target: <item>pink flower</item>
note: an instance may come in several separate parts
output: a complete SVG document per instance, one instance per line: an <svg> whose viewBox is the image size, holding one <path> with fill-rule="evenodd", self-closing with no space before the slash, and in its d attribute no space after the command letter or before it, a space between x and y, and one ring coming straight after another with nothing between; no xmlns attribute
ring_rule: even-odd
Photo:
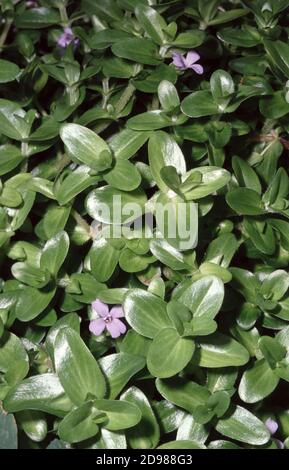
<svg viewBox="0 0 289 470"><path fill-rule="evenodd" d="M200 59L200 55L194 51L189 51L186 57L183 55L179 53L174 53L173 56L173 63L177 69L182 70L193 69L197 74L202 75L204 72L203 66L199 64L195 63Z"/></svg>
<svg viewBox="0 0 289 470"><path fill-rule="evenodd" d="M60 47L65 48L70 44L73 42L75 42L78 40L75 40L73 32L71 28L69 27L65 27L63 32L59 37L57 43Z"/></svg>
<svg viewBox="0 0 289 470"><path fill-rule="evenodd" d="M124 317L123 309L119 306L115 306L109 311L108 305L104 303L97 299L92 304L92 308L94 312L96 312L99 318L91 321L89 327L90 332L97 336L101 335L105 329L109 332L112 338L118 338L120 335L125 333L127 328L123 322L118 319Z"/></svg>
<svg viewBox="0 0 289 470"><path fill-rule="evenodd" d="M274 420L272 418L268 418L265 423L265 425L272 437L276 433L278 429L278 423ZM279 449L284 449L284 443L278 439L274 438L274 439L272 438L276 445Z"/></svg>
<svg viewBox="0 0 289 470"><path fill-rule="evenodd" d="M271 435L273 435L277 432L278 428L278 426L277 422L272 419L273 418L268 418L265 423L265 425L269 431Z"/></svg>
<svg viewBox="0 0 289 470"><path fill-rule="evenodd" d="M37 1L29 0L27 1L26 2L26 7L29 8L36 8L38 6Z"/></svg>

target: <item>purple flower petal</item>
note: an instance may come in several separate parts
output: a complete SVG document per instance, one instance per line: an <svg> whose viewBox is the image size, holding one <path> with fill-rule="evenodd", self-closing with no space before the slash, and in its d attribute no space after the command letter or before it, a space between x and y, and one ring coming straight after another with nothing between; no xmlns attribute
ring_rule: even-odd
<svg viewBox="0 0 289 470"><path fill-rule="evenodd" d="M179 53L174 53L173 56L173 63L177 68L181 69L185 69L186 67L185 58Z"/></svg>
<svg viewBox="0 0 289 470"><path fill-rule="evenodd" d="M273 439L273 440L278 448L279 449L284 449L285 447L284 443L278 439Z"/></svg>
<svg viewBox="0 0 289 470"><path fill-rule="evenodd" d="M194 64L195 63L200 59L200 55L197 53L193 51L189 51L187 54L185 61L186 62L186 66L189 67L189 66Z"/></svg>
<svg viewBox="0 0 289 470"><path fill-rule="evenodd" d="M124 313L122 307L120 306L114 306L110 311L110 315L114 318L120 318L124 317Z"/></svg>
<svg viewBox="0 0 289 470"><path fill-rule="evenodd" d="M120 320L116 319L114 319L111 323L107 323L106 326L106 327L110 334L112 338L117 338L122 334L126 332L126 327Z"/></svg>
<svg viewBox="0 0 289 470"><path fill-rule="evenodd" d="M68 46L73 40L74 42L74 35L72 29L69 27L65 27L63 32L59 37L57 43L60 47L64 48Z"/></svg>
<svg viewBox="0 0 289 470"><path fill-rule="evenodd" d="M101 335L104 330L106 326L106 325L105 321L101 318L100 318L90 322L89 327L90 332L97 336Z"/></svg>
<svg viewBox="0 0 289 470"><path fill-rule="evenodd" d="M58 39L57 43L60 47L65 48L67 46L67 42L65 34L62 34Z"/></svg>
<svg viewBox="0 0 289 470"><path fill-rule="evenodd" d="M35 8L39 5L37 5L37 1L29 0L25 2L27 3L26 4L27 8Z"/></svg>
<svg viewBox="0 0 289 470"><path fill-rule="evenodd" d="M64 29L64 33L68 36L74 37L73 36L73 32L71 28L69 27L65 27Z"/></svg>
<svg viewBox="0 0 289 470"><path fill-rule="evenodd" d="M202 66L199 64L194 64L189 67L190 68L195 71L198 75L202 75L204 72L203 66Z"/></svg>
<svg viewBox="0 0 289 470"><path fill-rule="evenodd" d="M102 302L98 299L97 299L93 302L92 303L92 307L93 309L99 316L104 318L105 317L109 314L109 309L108 305Z"/></svg>
<svg viewBox="0 0 289 470"><path fill-rule="evenodd" d="M265 423L265 425L269 431L271 435L273 435L277 432L278 428L278 425L276 421L270 418L268 418Z"/></svg>

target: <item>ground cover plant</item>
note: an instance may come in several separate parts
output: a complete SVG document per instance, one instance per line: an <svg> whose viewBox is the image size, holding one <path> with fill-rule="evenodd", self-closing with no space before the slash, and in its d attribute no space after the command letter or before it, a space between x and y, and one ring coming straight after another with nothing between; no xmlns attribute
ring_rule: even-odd
<svg viewBox="0 0 289 470"><path fill-rule="evenodd" d="M282 449L289 446L289 179L288 175L289 125L289 1L285 0L81 0L1 0L0 25L0 448L64 449Z"/></svg>

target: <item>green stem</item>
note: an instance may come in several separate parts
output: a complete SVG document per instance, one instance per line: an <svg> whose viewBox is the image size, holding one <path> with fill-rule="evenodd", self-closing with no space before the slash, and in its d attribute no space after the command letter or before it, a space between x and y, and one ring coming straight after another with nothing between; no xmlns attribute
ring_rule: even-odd
<svg viewBox="0 0 289 470"><path fill-rule="evenodd" d="M109 84L109 80L110 79L106 78L102 80L103 92L102 109L106 109L106 108L108 101L110 93Z"/></svg>
<svg viewBox="0 0 289 470"><path fill-rule="evenodd" d="M61 22L63 26L68 26L69 24L69 20L66 9L65 5L61 4L58 7L60 13L61 21Z"/></svg>
<svg viewBox="0 0 289 470"><path fill-rule="evenodd" d="M58 160L56 164L57 174L58 176L62 171L63 169L71 163L71 161L69 157L65 154L60 154L59 152L58 156Z"/></svg>
<svg viewBox="0 0 289 470"><path fill-rule="evenodd" d="M88 233L91 238L91 231L90 226L82 216L74 209L72 209L71 214L74 219L77 223L79 225Z"/></svg>
<svg viewBox="0 0 289 470"><path fill-rule="evenodd" d="M160 106L158 96L159 95L155 94L152 99L150 110L158 110Z"/></svg>
<svg viewBox="0 0 289 470"><path fill-rule="evenodd" d="M117 103L115 107L115 114L118 116L124 109L133 95L135 88L132 84L129 84L124 91Z"/></svg>
<svg viewBox="0 0 289 470"><path fill-rule="evenodd" d="M0 37L0 53L2 50L4 45L8 34L13 20L11 19L7 19Z"/></svg>
<svg viewBox="0 0 289 470"><path fill-rule="evenodd" d="M21 152L23 157L27 157L28 155L28 143L26 142L22 142L21 145Z"/></svg>
<svg viewBox="0 0 289 470"><path fill-rule="evenodd" d="M114 120L106 120L99 122L93 129L96 134L99 134L108 128L113 121Z"/></svg>

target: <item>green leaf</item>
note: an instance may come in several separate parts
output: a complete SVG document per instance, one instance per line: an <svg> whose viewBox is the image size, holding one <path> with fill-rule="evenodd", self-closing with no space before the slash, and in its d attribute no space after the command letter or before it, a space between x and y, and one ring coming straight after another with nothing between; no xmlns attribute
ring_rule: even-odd
<svg viewBox="0 0 289 470"><path fill-rule="evenodd" d="M139 289L134 289L126 295L123 306L126 319L135 331L140 334L149 338L154 338L158 332L165 328L172 326L171 320L169 318L166 311L166 303L158 297L146 291Z"/></svg>
<svg viewBox="0 0 289 470"><path fill-rule="evenodd" d="M50 8L42 7L37 8L27 9L21 12L21 14L16 16L15 24L17 28L34 29L45 28L52 25L59 25L61 21L58 11L54 9Z"/></svg>
<svg viewBox="0 0 289 470"><path fill-rule="evenodd" d="M199 267L199 271L204 275L214 275L220 279L225 283L231 282L232 276L228 269L226 269L222 267L217 264L209 262L203 262Z"/></svg>
<svg viewBox="0 0 289 470"><path fill-rule="evenodd" d="M139 255L135 253L130 249L126 248L121 252L119 260L119 265L122 270L129 273L139 272L147 269L148 265L154 261L155 261L155 258L149 254Z"/></svg>
<svg viewBox="0 0 289 470"><path fill-rule="evenodd" d="M60 205L64 205L71 201L75 196L84 191L95 183L99 180L99 176L91 176L89 166L81 165L72 172L65 177L56 182L55 186L54 191L55 196Z"/></svg>
<svg viewBox="0 0 289 470"><path fill-rule="evenodd" d="M172 111L180 105L180 102L177 90L174 85L170 82L166 80L162 80L164 81L161 81L158 87L158 94L159 100L164 111L168 112Z"/></svg>
<svg viewBox="0 0 289 470"><path fill-rule="evenodd" d="M281 71L289 80L289 60L288 58L289 48L288 44L278 40L272 41L266 39L264 41L264 45L267 53L272 61Z"/></svg>
<svg viewBox="0 0 289 470"><path fill-rule="evenodd" d="M75 124L64 124L60 131L60 136L65 145L68 154L72 156L95 171L100 172L110 168L112 163L112 157L110 149L104 140L88 128Z"/></svg>
<svg viewBox="0 0 289 470"><path fill-rule="evenodd" d="M5 449L18 449L18 436L17 425L14 416L10 414L7 414L0 410L0 449L4 450Z"/></svg>
<svg viewBox="0 0 289 470"><path fill-rule="evenodd" d="M14 277L21 282L28 285L32 287L40 288L45 286L49 282L50 278L48 271L39 268L28 264L24 262L14 263L11 269L11 271Z"/></svg>
<svg viewBox="0 0 289 470"><path fill-rule="evenodd" d="M206 36L205 35L204 31L201 31L197 29L194 29L189 31L183 32L177 35L176 39L174 39L173 43L174 47L178 47L187 49L191 49L200 46L204 41Z"/></svg>
<svg viewBox="0 0 289 470"><path fill-rule="evenodd" d="M214 440L216 441L211 441L209 445L208 444L208 449L233 449L233 450L237 449L241 449L243 448L230 441L220 440Z"/></svg>
<svg viewBox="0 0 289 470"><path fill-rule="evenodd" d="M131 117L127 122L127 126L131 129L137 131L149 131L156 130L168 127L178 123L173 121L172 117L168 116L164 111L160 110L153 110L155 111L150 111Z"/></svg>
<svg viewBox="0 0 289 470"><path fill-rule="evenodd" d="M53 439L50 443L46 449L51 449L55 450L64 449L69 449L71 448L69 444L58 439Z"/></svg>
<svg viewBox="0 0 289 470"><path fill-rule="evenodd" d="M160 438L160 431L159 426L149 402L149 401L143 392L139 388L132 386L121 395L120 400L124 400L137 406L141 412L142 417L139 423L126 433L130 447L134 449L152 449L156 447Z"/></svg>
<svg viewBox="0 0 289 470"><path fill-rule="evenodd" d="M231 45L244 48L249 48L254 47L261 42L261 36L257 29L247 25L245 25L240 29L230 27L223 29L217 33L218 38L222 41Z"/></svg>
<svg viewBox="0 0 289 470"><path fill-rule="evenodd" d="M164 433L169 433L177 430L187 415L188 414L168 401L163 400L154 403L154 411L160 423Z"/></svg>
<svg viewBox="0 0 289 470"><path fill-rule="evenodd" d="M208 262L215 263L225 268L229 267L231 260L238 248L238 244L236 238L233 234L229 233L224 233L219 236L212 241L209 245L206 252L205 260Z"/></svg>
<svg viewBox="0 0 289 470"><path fill-rule="evenodd" d="M122 223L128 223L136 219L141 216L144 209L145 204L147 200L146 195L142 189L137 189L133 191L126 192L113 188L110 186L104 186L90 192L86 200L86 208L90 216L95 219L106 224L113 224L117 225Z"/></svg>
<svg viewBox="0 0 289 470"><path fill-rule="evenodd" d="M286 101L285 96L283 91L277 91L271 96L265 97L260 100L259 105L260 111L264 117L271 119L278 119L288 114L289 112L289 103Z"/></svg>
<svg viewBox="0 0 289 470"><path fill-rule="evenodd" d="M127 191L132 191L136 189L140 185L141 181L141 176L137 169L135 165L124 159L118 159L116 163L112 170L104 176L105 181L111 186L120 190Z"/></svg>
<svg viewBox="0 0 289 470"><path fill-rule="evenodd" d="M95 278L100 282L106 282L112 275L117 265L119 260L120 252L116 249L103 237L97 237L94 241L89 254L91 271Z"/></svg>
<svg viewBox="0 0 289 470"><path fill-rule="evenodd" d="M116 431L133 427L138 424L141 419L141 411L136 404L131 403L126 401L122 399L123 400L96 400L93 402L97 409L105 413L106 415L107 421L104 422L105 428L111 431Z"/></svg>
<svg viewBox="0 0 289 470"><path fill-rule="evenodd" d="M289 226L288 222L287 222L283 220L273 219L268 219L268 222L279 235L280 236L280 240L282 247L288 251L289 251L289 234L288 230Z"/></svg>
<svg viewBox="0 0 289 470"><path fill-rule="evenodd" d="M159 393L166 399L172 403L186 410L190 413L194 414L195 410L197 406L205 404L210 395L209 391L204 387L196 383L186 380L182 378L173 378L171 379L165 379L167 380L159 379L156 380L156 386Z"/></svg>
<svg viewBox="0 0 289 470"><path fill-rule="evenodd" d="M236 212L240 214L247 215L260 215L264 213L264 209L262 203L261 197L255 190L244 188L240 188L230 191L226 196L226 200L228 205Z"/></svg>
<svg viewBox="0 0 289 470"><path fill-rule="evenodd" d="M266 276L263 282L261 287L260 292L265 298L275 301L279 300L284 296L287 291L289 287L289 278L288 273L284 270L279 269Z"/></svg>
<svg viewBox="0 0 289 470"><path fill-rule="evenodd" d="M92 437L98 433L99 427L97 421L98 416L102 416L102 413L98 413L98 411L94 403L95 402L87 402L76 408L66 415L64 419L59 423L58 430L58 434L61 439L67 442L72 443L76 443L88 439ZM106 418L104 416L102 419Z"/></svg>
<svg viewBox="0 0 289 470"><path fill-rule="evenodd" d="M229 143L232 136L232 127L230 124L223 121L219 121L215 122L211 121L206 125L206 132L209 138L211 145L217 149L221 149L223 148Z"/></svg>
<svg viewBox="0 0 289 470"><path fill-rule="evenodd" d="M148 151L150 168L154 179L161 190L166 192L169 189L161 177L160 172L163 167L172 166L177 170L178 174L184 175L186 171L186 163L182 152L180 148L173 138L168 134L162 131L153 133L149 140Z"/></svg>
<svg viewBox="0 0 289 470"><path fill-rule="evenodd" d="M216 70L212 75L210 81L210 85L213 98L218 102L225 99L229 97L233 94L235 90L235 86L232 78L230 74L223 70Z"/></svg>
<svg viewBox="0 0 289 470"><path fill-rule="evenodd" d="M25 120L26 114L24 110L20 108L18 104L14 102L3 99L0 99L0 121L1 133L12 139L16 140L21 141L25 139L29 136L30 128L29 123Z"/></svg>
<svg viewBox="0 0 289 470"><path fill-rule="evenodd" d="M177 79L177 72L175 68L163 63L160 65L155 67L152 71L144 73L139 75L139 78L135 78L132 82L136 89L145 93L156 93L158 90L158 86L162 80L168 80L173 83L176 83Z"/></svg>
<svg viewBox="0 0 289 470"><path fill-rule="evenodd" d="M91 14L98 16L106 20L112 21L112 20L116 21L122 19L122 11L119 7L114 0L105 0L100 3L93 0L82 0L82 5L83 11L87 11Z"/></svg>
<svg viewBox="0 0 289 470"><path fill-rule="evenodd" d="M194 342L188 338L183 338L180 336L175 328L164 328L155 336L148 352L147 362L148 370L153 376L163 378L168 378L173 376L184 369L191 359L195 348Z"/></svg>
<svg viewBox="0 0 289 470"><path fill-rule="evenodd" d="M70 313L58 319L57 321L49 330L45 340L45 347L52 360L54 359L53 354L55 341L58 333L61 328L70 328L75 330L79 335L80 331L80 317L75 313Z"/></svg>
<svg viewBox="0 0 289 470"><path fill-rule="evenodd" d="M16 64L6 60L1 59L0 62L0 83L6 83L15 80L20 73L20 69L19 68Z"/></svg>
<svg viewBox="0 0 289 470"><path fill-rule="evenodd" d="M135 156L139 149L143 146L150 136L150 132L140 131L136 131L129 129L124 129L116 134L112 136L110 140L108 141L110 149L111 149L116 159L122 159L126 160L131 158Z"/></svg>
<svg viewBox="0 0 289 470"><path fill-rule="evenodd" d="M242 377L239 387L239 395L242 400L246 403L255 403L263 399L274 391L277 386L279 382L279 378L275 374L269 366L265 359L262 359L255 362L253 366L245 371Z"/></svg>
<svg viewBox="0 0 289 470"><path fill-rule="evenodd" d="M19 164L23 159L20 149L10 144L0 145L0 176L1 176L11 171L19 165Z"/></svg>
<svg viewBox="0 0 289 470"><path fill-rule="evenodd" d="M54 237L59 232L64 229L65 226L69 217L71 208L68 206L64 207L60 207L59 205L53 203L47 207L43 216L42 220L37 225L35 229L37 236L45 241L49 239Z"/></svg>
<svg viewBox="0 0 289 470"><path fill-rule="evenodd" d="M286 347L279 342L277 338L273 338L268 336L262 336L259 340L258 344L261 351L264 357L268 363L270 367L274 370L278 364L280 362L284 359L287 353Z"/></svg>
<svg viewBox="0 0 289 470"><path fill-rule="evenodd" d="M150 243L150 249L153 254L160 262L174 270L179 270L190 269L190 265L186 262L185 258L182 253L169 244L166 240L162 239L153 239Z"/></svg>
<svg viewBox="0 0 289 470"><path fill-rule="evenodd" d="M62 417L73 408L73 404L65 393L57 376L51 373L50 373L33 376L25 380L11 389L4 400L4 409L9 412L16 412L24 410L39 410L60 417Z"/></svg>
<svg viewBox="0 0 289 470"><path fill-rule="evenodd" d="M0 342L0 370L7 385L11 386L16 384L22 380L27 374L29 370L29 361L28 356L21 341L17 336L12 333L6 331L1 335Z"/></svg>
<svg viewBox="0 0 289 470"><path fill-rule="evenodd" d="M230 369L226 368L222 369L211 369L207 371L207 385L209 389L212 393L219 391L226 391L229 393L234 391L234 385L238 376L238 372L236 368L232 368Z"/></svg>
<svg viewBox="0 0 289 470"><path fill-rule="evenodd" d="M271 255L275 252L276 246L276 242L273 228L269 225L264 223L264 221L252 217L248 218L244 218L244 227L246 235L248 235L251 241L257 249L263 253Z"/></svg>
<svg viewBox="0 0 289 470"><path fill-rule="evenodd" d="M16 306L15 313L17 318L23 322L27 322L33 319L43 312L49 304L54 296L56 290L54 286L49 284L41 290L31 287L26 287L19 290L19 297Z"/></svg>
<svg viewBox="0 0 289 470"><path fill-rule="evenodd" d="M288 176L286 172L283 168L279 168L271 182L268 188L263 197L263 202L274 207L276 203L276 208L278 209L279 201L280 199L282 204L281 208L284 203L284 199L286 199L288 195L289 191L289 180Z"/></svg>
<svg viewBox="0 0 289 470"><path fill-rule="evenodd" d="M130 39L125 39L113 44L111 49L113 54L121 58L131 60L131 61L146 65L158 65L161 61L158 51L156 47L152 41L148 39L138 38L134 38Z"/></svg>
<svg viewBox="0 0 289 470"><path fill-rule="evenodd" d="M164 444L163 444L157 448L163 450L170 449L206 449L205 445L202 444L195 441L187 440L178 440L176 441L171 441Z"/></svg>
<svg viewBox="0 0 289 470"><path fill-rule="evenodd" d="M191 440L196 441L201 444L204 444L209 434L209 430L207 426L200 424L196 422L192 415L187 414L185 418L181 424L178 428L176 437L178 441L181 440Z"/></svg>
<svg viewBox="0 0 289 470"><path fill-rule="evenodd" d="M259 179L257 175L253 169L246 161L242 159L235 155L232 159L232 164L234 172L239 184L239 186L248 188L255 191L261 195L262 190L261 185Z"/></svg>
<svg viewBox="0 0 289 470"><path fill-rule="evenodd" d="M162 45L165 41L166 38L163 30L165 30L167 26L165 21L156 10L152 8L147 5L142 4L138 4L135 9L135 14L138 21L145 31L150 38L159 45Z"/></svg>
<svg viewBox="0 0 289 470"><path fill-rule="evenodd" d="M100 369L96 361L78 334L70 328L62 328L57 335L54 348L54 359L56 370L61 383L67 394L76 405L80 405L86 401L88 395L96 397L103 397L105 393L106 387L105 381Z"/></svg>
<svg viewBox="0 0 289 470"><path fill-rule="evenodd" d="M47 424L44 413L39 411L33 410L24 410L17 413L17 421L25 433L32 441L37 442L41 442L46 438L47 434Z"/></svg>
<svg viewBox="0 0 289 470"><path fill-rule="evenodd" d="M239 292L245 297L247 301L253 304L257 304L257 294L260 288L260 285L256 277L249 271L244 269L238 268L229 268L233 276L233 281L232 283L235 289Z"/></svg>
<svg viewBox="0 0 289 470"><path fill-rule="evenodd" d="M216 429L220 434L238 441L254 445L262 445L267 443L270 438L269 432L263 423L249 411L239 406L237 406L227 417L220 419L216 427Z"/></svg>
<svg viewBox="0 0 289 470"><path fill-rule="evenodd" d="M220 367L241 366L247 363L249 359L249 355L246 349L240 344L232 338L219 333L215 333L203 340L199 340L200 349L196 350L197 361L200 366L203 367L213 368Z"/></svg>
<svg viewBox="0 0 289 470"><path fill-rule="evenodd" d="M40 266L44 269L48 270L51 275L56 276L66 257L68 252L69 246L69 238L66 231L60 232L54 237L47 241L42 251L40 262Z"/></svg>
<svg viewBox="0 0 289 470"><path fill-rule="evenodd" d="M214 193L225 186L230 181L231 177L230 173L222 168L219 168L215 166L203 166L190 171L187 173L183 183L180 188L184 193L186 199L189 200L196 199L200 199ZM197 178L198 174L201 178L201 181L197 182Z"/></svg>
<svg viewBox="0 0 289 470"><path fill-rule="evenodd" d="M110 78L111 77L123 79L121 78L129 78L133 76L134 72L134 65L122 59L115 57L111 57L113 58L106 58L103 64L103 73L106 77Z"/></svg>
<svg viewBox="0 0 289 470"><path fill-rule="evenodd" d="M205 90L197 91L189 95L182 101L181 106L182 111L185 115L193 118L197 118L214 115L219 113L219 108L212 96L210 92Z"/></svg>
<svg viewBox="0 0 289 470"><path fill-rule="evenodd" d="M209 25L215 25L227 23L246 15L248 11L244 9L231 9L233 10L226 11L222 11L215 16L214 18L209 21Z"/></svg>
<svg viewBox="0 0 289 470"><path fill-rule="evenodd" d="M178 300L191 310L194 318L203 317L207 319L214 319L222 306L224 295L224 286L221 280L214 276L205 276L198 280L191 283L192 284L182 292Z"/></svg>
<svg viewBox="0 0 289 470"><path fill-rule="evenodd" d="M116 398L125 386L130 379L145 366L145 358L140 356L125 353L121 353L104 356L100 359L99 363L107 382L108 386L107 398L112 399Z"/></svg>

